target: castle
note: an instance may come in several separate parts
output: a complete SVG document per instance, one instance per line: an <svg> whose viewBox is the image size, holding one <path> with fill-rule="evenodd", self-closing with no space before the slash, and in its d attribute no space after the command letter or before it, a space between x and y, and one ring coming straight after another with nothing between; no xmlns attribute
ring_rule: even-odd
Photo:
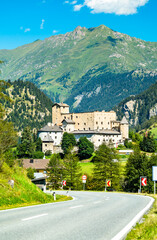
<svg viewBox="0 0 157 240"><path fill-rule="evenodd" d="M115 147L124 142L125 139L128 139L129 127L128 123L125 117L120 121L117 121L117 117L114 111L107 112L103 111L99 111L78 113L70 113L68 104L62 103L55 103L52 107L52 124L49 124L43 128L39 130L39 136L42 140L43 144L43 152L50 150L54 152L60 151L59 147L60 147L62 136L64 132L73 133L77 141L80 137L85 136L94 144L95 148L97 148L104 142L108 145L111 141Z"/></svg>

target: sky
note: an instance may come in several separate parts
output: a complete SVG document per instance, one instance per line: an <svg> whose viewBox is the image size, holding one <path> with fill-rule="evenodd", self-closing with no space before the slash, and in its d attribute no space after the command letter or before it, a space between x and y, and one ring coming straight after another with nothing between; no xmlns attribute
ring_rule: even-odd
<svg viewBox="0 0 157 240"><path fill-rule="evenodd" d="M0 49L12 49L22 45L30 43L38 39L42 40L53 35L62 34L72 31L78 26L89 28L92 27L96 27L103 24L112 29L119 32L125 33L133 37L136 37L148 41L157 42L157 0L13 0L2 0L1 3L0 26Z"/></svg>

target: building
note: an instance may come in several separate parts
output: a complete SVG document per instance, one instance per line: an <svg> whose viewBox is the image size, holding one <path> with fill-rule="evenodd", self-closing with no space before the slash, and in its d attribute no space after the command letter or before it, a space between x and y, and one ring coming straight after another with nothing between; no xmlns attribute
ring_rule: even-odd
<svg viewBox="0 0 157 240"><path fill-rule="evenodd" d="M124 142L125 139L128 139L129 130L129 126L125 116L121 121L117 121L117 117L115 111L104 112L106 111L98 111L78 113L70 113L68 104L63 103L55 103L52 107L52 124L49 124L43 128L39 130L39 135L43 142L43 152L51 148L53 152L60 151L59 147L61 143L63 132L73 133L77 141L78 141L80 137L84 136L88 138L94 145L96 149L103 143L107 144L112 143L116 147ZM56 147L56 150L54 146L58 146L58 150Z"/></svg>
<svg viewBox="0 0 157 240"><path fill-rule="evenodd" d="M23 159L22 162L23 167L26 169L31 168L35 169L37 173L39 173L46 174L46 170L48 166L48 164L50 160L51 159Z"/></svg>
<svg viewBox="0 0 157 240"><path fill-rule="evenodd" d="M53 153L60 152L61 150L60 144L62 139L63 131L60 127L51 123L48 123L47 125L42 128L38 131L38 137L40 137L42 141L42 152L44 152L44 153L49 150Z"/></svg>

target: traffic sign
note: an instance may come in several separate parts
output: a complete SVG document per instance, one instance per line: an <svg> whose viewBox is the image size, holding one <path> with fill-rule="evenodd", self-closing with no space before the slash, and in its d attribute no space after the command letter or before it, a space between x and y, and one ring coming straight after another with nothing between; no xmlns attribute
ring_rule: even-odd
<svg viewBox="0 0 157 240"><path fill-rule="evenodd" d="M111 187L111 180L106 180L107 186L107 187Z"/></svg>
<svg viewBox="0 0 157 240"><path fill-rule="evenodd" d="M82 180L87 180L87 176L85 175L83 175L82 178Z"/></svg>
<svg viewBox="0 0 157 240"><path fill-rule="evenodd" d="M82 180L83 183L86 183L86 180Z"/></svg>
<svg viewBox="0 0 157 240"><path fill-rule="evenodd" d="M153 181L157 181L157 166L152 166L152 179Z"/></svg>
<svg viewBox="0 0 157 240"><path fill-rule="evenodd" d="M66 186L66 180L63 180L62 182L63 186Z"/></svg>
<svg viewBox="0 0 157 240"><path fill-rule="evenodd" d="M141 177L141 185L143 186L147 186L147 177Z"/></svg>

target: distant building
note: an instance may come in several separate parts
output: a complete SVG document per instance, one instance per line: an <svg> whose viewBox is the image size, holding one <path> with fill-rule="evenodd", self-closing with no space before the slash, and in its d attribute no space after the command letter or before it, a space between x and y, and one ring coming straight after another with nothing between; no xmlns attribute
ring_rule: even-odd
<svg viewBox="0 0 157 240"><path fill-rule="evenodd" d="M52 152L60 151L59 147L61 143L63 132L73 133L77 141L78 141L80 137L84 136L88 138L94 145L96 149L103 143L107 144L112 143L116 148L120 144L124 142L125 139L128 139L129 129L129 125L125 117L120 121L117 121L117 117L114 111L107 112L103 111L99 111L79 113L70 113L68 104L62 103L55 103L52 107L52 124L49 124L43 128L39 130L39 135L43 142L43 152L49 149L52 149ZM53 147L58 145L58 148Z"/></svg>

